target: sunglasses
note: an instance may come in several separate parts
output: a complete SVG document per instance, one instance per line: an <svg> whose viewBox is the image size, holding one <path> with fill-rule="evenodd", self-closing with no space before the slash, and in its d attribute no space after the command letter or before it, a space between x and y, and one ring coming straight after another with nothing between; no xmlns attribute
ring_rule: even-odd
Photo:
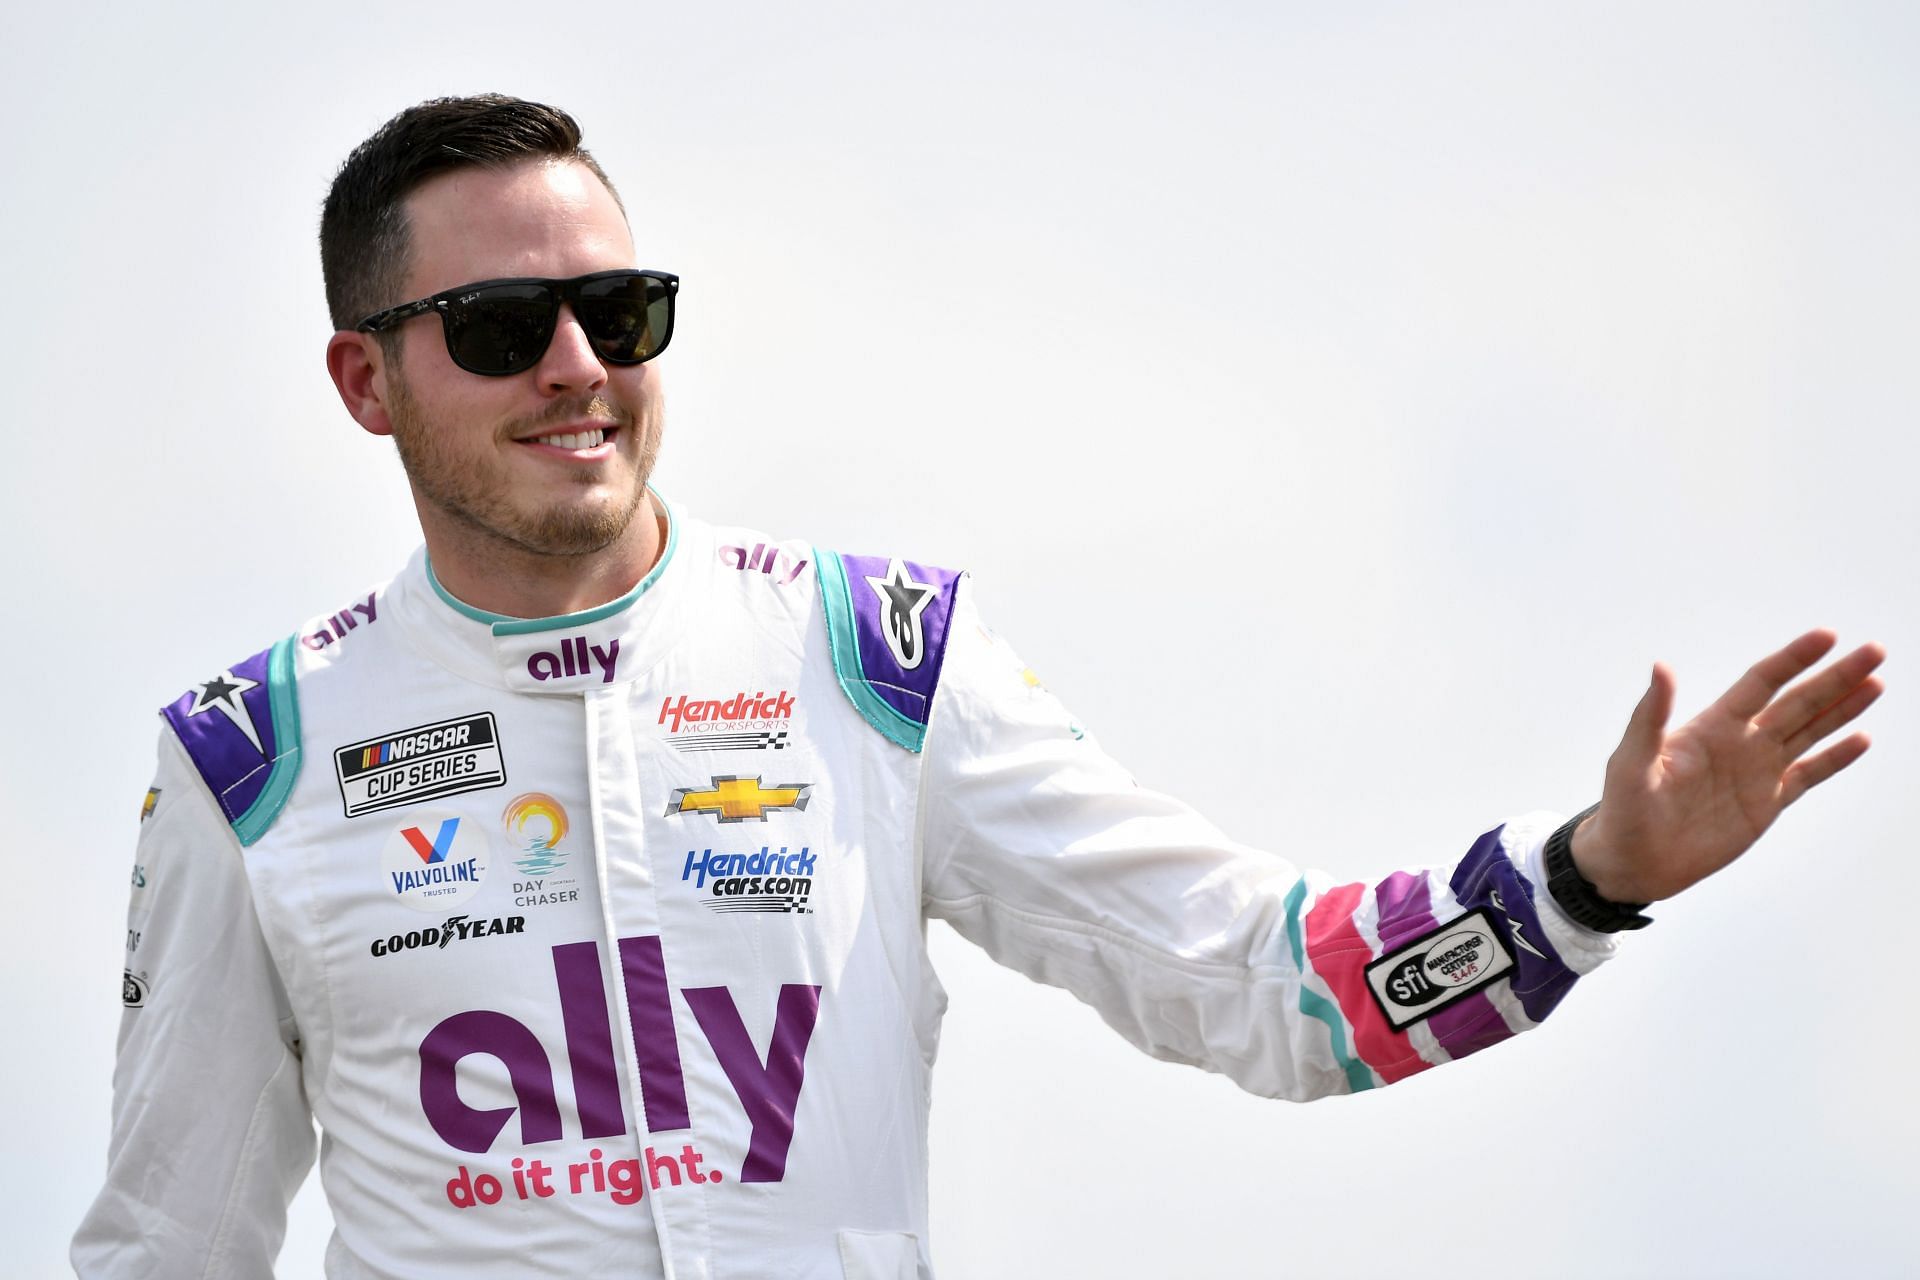
<svg viewBox="0 0 1920 1280"><path fill-rule="evenodd" d="M375 313L356 325L357 332L377 333L428 312L439 312L450 359L460 368L482 376L510 376L534 367L546 352L554 334L561 303L568 303L598 358L622 366L642 363L662 353L671 338L679 277L665 272L618 268L569 279L519 278L478 281Z"/></svg>

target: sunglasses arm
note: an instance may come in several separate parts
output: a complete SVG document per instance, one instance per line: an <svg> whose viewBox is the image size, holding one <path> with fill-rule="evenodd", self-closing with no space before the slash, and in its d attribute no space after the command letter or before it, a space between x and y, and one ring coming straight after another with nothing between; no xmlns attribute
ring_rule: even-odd
<svg viewBox="0 0 1920 1280"><path fill-rule="evenodd" d="M375 333L418 315L433 312L441 307L440 297L432 297L400 305L374 314L361 321L356 327L357 332Z"/></svg>

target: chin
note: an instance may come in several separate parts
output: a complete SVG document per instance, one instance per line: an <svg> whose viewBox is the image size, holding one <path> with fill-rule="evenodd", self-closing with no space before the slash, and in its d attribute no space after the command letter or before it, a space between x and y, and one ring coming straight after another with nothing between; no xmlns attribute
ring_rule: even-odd
<svg viewBox="0 0 1920 1280"><path fill-rule="evenodd" d="M644 489L638 499L625 505L601 504L585 508L577 504L555 508L534 517L522 525L521 536L515 540L537 553L555 556L577 556L597 553L614 544L630 527L644 497Z"/></svg>

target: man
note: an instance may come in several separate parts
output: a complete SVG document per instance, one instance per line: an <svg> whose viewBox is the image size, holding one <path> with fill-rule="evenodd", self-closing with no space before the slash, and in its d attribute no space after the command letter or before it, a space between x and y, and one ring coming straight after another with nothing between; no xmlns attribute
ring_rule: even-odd
<svg viewBox="0 0 1920 1280"><path fill-rule="evenodd" d="M1067 987L1148 1053L1221 1071L1255 1092L1300 1099L1385 1085L1532 1028L1642 913L1739 856L1788 803L1860 757L1864 734L1812 751L1878 697L1880 648L1866 645L1795 684L1835 643L1814 631L1761 661L1700 718L1668 734L1673 675L1657 666L1589 815L1511 819L1468 843L1457 865L1345 885L1232 843L1187 808L1134 785L978 619L963 576L900 558L849 556L701 523L646 489L662 431L657 357L671 339L677 280L639 267L620 202L563 112L506 98L440 100L403 112L354 152L336 180L322 222L333 380L354 419L399 447L427 544L397 578L196 686L168 707L137 856L109 1176L72 1250L82 1275L265 1275L321 1122L323 1178L338 1226L326 1258L330 1276L557 1275L888 1277L927 1275L926 1097L944 997L924 958L923 918L937 915L1029 977Z"/></svg>

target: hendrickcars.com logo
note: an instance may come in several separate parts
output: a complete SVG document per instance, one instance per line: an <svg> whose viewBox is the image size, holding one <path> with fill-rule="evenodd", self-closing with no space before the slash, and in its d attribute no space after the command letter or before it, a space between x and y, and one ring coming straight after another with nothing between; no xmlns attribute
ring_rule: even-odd
<svg viewBox="0 0 1920 1280"><path fill-rule="evenodd" d="M816 855L804 846L797 852L789 852L789 846L780 846L777 852L765 845L750 853L716 853L711 849L687 851L682 880L708 892L701 902L711 910L725 913L756 912L808 914L816 866Z"/></svg>

